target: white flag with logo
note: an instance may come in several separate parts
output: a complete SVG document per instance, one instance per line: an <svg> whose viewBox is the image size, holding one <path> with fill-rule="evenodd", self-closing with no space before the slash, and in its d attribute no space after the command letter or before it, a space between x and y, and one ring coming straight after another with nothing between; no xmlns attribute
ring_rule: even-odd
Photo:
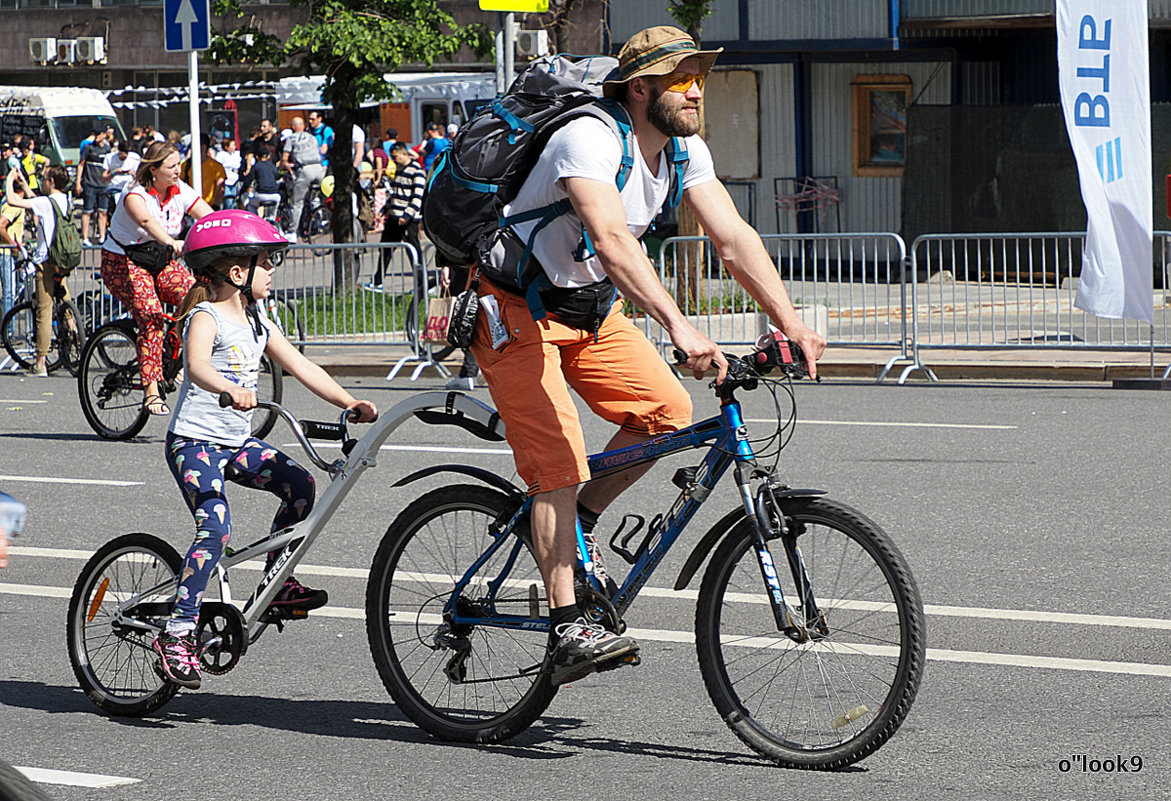
<svg viewBox="0 0 1171 801"><path fill-rule="evenodd" d="M1057 0L1059 78L1063 110L1078 169L1083 199L1089 220L1080 281L1075 306L1097 316L1146 320L1153 324L1152 235L1153 197L1148 39L1148 0Z"/></svg>

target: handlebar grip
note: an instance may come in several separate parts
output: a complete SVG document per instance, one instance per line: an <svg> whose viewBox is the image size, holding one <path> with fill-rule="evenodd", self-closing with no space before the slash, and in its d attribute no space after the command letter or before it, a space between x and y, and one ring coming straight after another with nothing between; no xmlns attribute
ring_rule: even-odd
<svg viewBox="0 0 1171 801"><path fill-rule="evenodd" d="M218 399L220 407L225 408L231 407L233 402L231 394L226 391L219 393Z"/></svg>
<svg viewBox="0 0 1171 801"><path fill-rule="evenodd" d="M687 362L688 358L687 354L677 348L672 348L672 355L675 360L674 365L677 366L681 366Z"/></svg>

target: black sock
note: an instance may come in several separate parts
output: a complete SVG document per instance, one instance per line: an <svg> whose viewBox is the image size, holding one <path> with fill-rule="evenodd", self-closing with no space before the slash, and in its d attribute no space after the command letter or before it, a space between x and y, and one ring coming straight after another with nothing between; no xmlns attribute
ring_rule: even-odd
<svg viewBox="0 0 1171 801"><path fill-rule="evenodd" d="M577 505L577 514L582 530L586 534L591 534L597 523L601 513L592 511L579 502Z"/></svg>
<svg viewBox="0 0 1171 801"><path fill-rule="evenodd" d="M550 641L555 642L557 638L555 632L558 626L568 623L574 622L581 614L576 604L564 606L550 609Z"/></svg>

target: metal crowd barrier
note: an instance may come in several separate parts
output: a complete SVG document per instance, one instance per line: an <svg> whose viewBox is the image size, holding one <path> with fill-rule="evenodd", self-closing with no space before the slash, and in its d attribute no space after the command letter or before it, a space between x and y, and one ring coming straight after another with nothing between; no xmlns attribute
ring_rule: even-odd
<svg viewBox="0 0 1171 801"><path fill-rule="evenodd" d="M1152 350L1171 346L1171 322L1163 289L1154 291L1155 324L1098 317L1074 308L1085 237L1077 233L1011 233L1003 234L945 234L920 236L912 243L910 277L913 320L910 336L912 362L898 379L901 384L910 373L920 369L933 381L935 376L923 359L923 352L932 349L977 349ZM1155 236L1153 279L1157 287L1170 287L1168 261L1171 234L1159 231Z"/></svg>
<svg viewBox="0 0 1171 801"><path fill-rule="evenodd" d="M905 277L906 247L900 236L890 233L851 233L845 234L769 235L761 237L787 288L790 297L808 325L826 336L830 345L899 347L901 359L908 358L908 322ZM724 267L711 240L706 237L673 237L663 242L659 257L660 279L698 329L719 345L751 345L767 328L767 319L747 292ZM665 334L655 322L641 313L635 318L664 351L670 345Z"/></svg>
<svg viewBox="0 0 1171 801"><path fill-rule="evenodd" d="M406 324L416 308L427 306L422 299L434 284L419 267L419 254L406 243L356 243L343 245L322 244L290 246L274 275L273 299L286 335L296 345L410 345L418 357L417 340ZM107 293L100 279L101 248L85 247L80 265L65 282L91 330L126 313L119 302ZM378 283L373 280L380 264L384 265Z"/></svg>

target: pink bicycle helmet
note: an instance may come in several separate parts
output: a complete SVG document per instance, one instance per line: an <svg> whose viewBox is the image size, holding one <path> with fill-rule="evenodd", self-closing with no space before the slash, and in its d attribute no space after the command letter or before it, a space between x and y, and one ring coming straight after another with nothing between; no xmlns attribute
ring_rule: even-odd
<svg viewBox="0 0 1171 801"><path fill-rule="evenodd" d="M257 256L282 250L290 245L286 237L273 225L255 214L245 210L229 209L210 213L198 220L189 232L183 247L182 256L193 273L205 272L214 261L226 256Z"/></svg>

